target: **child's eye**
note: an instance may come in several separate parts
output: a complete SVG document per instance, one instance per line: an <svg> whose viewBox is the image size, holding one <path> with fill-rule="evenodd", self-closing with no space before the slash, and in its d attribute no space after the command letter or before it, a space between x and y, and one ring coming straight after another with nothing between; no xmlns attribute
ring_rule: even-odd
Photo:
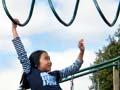
<svg viewBox="0 0 120 90"><path fill-rule="evenodd" d="M47 60L50 60L50 57L48 56L44 58Z"/></svg>

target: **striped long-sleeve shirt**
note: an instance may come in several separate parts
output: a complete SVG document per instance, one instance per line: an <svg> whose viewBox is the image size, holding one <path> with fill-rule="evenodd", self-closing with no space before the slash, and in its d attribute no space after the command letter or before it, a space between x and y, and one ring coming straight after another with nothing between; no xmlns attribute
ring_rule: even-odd
<svg viewBox="0 0 120 90"><path fill-rule="evenodd" d="M21 65L22 63L23 71L28 75L28 79L31 89L34 90L61 90L59 86L59 80L63 79L61 78L66 78L66 77L76 73L80 68L83 62L81 61L83 60L76 60L72 65L61 70L49 72L50 73L46 72L40 72L40 71L35 69L31 67L30 60L29 60L26 52L23 45L21 39L20 41L20 37L16 37L16 38L12 40L13 43L17 53L18 57L18 60L19 58Z"/></svg>

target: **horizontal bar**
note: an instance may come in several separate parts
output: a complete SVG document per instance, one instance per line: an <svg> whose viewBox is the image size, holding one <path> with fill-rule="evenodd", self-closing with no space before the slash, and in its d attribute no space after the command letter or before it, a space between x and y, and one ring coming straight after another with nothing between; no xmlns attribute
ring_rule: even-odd
<svg viewBox="0 0 120 90"><path fill-rule="evenodd" d="M119 61L120 60L120 56L117 57L109 60L108 60L99 64L94 65L86 68L81 69L76 73L78 73L88 70L95 68L100 67L104 65L109 64L113 62Z"/></svg>
<svg viewBox="0 0 120 90"><path fill-rule="evenodd" d="M96 72L100 70L104 70L103 69L111 67L116 66L116 64L110 64L96 69L94 69L93 70L83 73L75 74L75 75L62 80L60 83L62 83L70 80L73 79L86 75Z"/></svg>

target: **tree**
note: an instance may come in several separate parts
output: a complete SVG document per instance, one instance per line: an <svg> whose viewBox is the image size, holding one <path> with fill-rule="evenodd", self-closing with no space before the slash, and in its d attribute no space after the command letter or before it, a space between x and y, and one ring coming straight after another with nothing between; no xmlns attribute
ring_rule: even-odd
<svg viewBox="0 0 120 90"><path fill-rule="evenodd" d="M118 29L115 33L114 36L109 36L109 43L108 45L103 47L102 50L98 50L97 54L96 52L97 57L95 62L94 63L94 64L98 64L105 61L116 57L120 55L120 25ZM94 87L94 89L97 90L113 90L113 71L112 67L110 68L108 68L97 72L92 74L93 75L89 78L92 80L92 85L91 87L95 86Z"/></svg>

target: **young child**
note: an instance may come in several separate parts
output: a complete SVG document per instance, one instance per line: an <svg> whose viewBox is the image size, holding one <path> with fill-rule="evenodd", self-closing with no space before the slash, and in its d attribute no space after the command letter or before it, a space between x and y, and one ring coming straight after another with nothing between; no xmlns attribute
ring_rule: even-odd
<svg viewBox="0 0 120 90"><path fill-rule="evenodd" d="M75 74L80 68L83 62L83 57L85 49L84 47L83 40L80 40L79 44L78 45L78 46L80 50L80 52L77 59L76 60L72 65L66 68L61 70L51 71L52 62L50 61L50 57L48 53L46 51L42 50L38 50L32 53L28 59L27 54L21 41L19 36L18 35L16 28L17 28L17 25L13 24L12 25L12 29L13 37L14 39L12 41L17 52L18 58L20 61L20 62L22 65L24 73L23 74L20 82L21 86L21 89L23 90L27 89L36 90L62 90L59 84L60 80L67 77L67 76ZM18 22L20 22L16 19L14 19Z"/></svg>

